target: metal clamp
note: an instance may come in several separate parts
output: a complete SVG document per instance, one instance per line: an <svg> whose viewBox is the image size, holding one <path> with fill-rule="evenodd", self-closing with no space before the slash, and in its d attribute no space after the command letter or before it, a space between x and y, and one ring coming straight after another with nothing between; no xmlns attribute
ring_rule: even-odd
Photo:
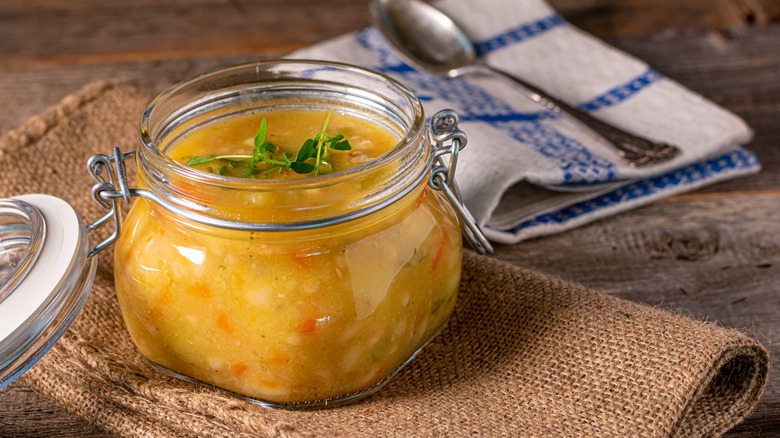
<svg viewBox="0 0 780 438"><path fill-rule="evenodd" d="M430 123L432 137L434 142L432 154L436 159L432 167L429 179L429 186L435 190L442 191L456 211L460 219L463 235L473 248L480 254L491 254L495 251L464 204L455 177L459 152L465 147L468 140L466 134L457 127L459 120L457 113L452 110L441 110L434 115ZM445 155L449 155L449 163L445 159Z"/></svg>
<svg viewBox="0 0 780 438"><path fill-rule="evenodd" d="M132 193L128 186L124 161L135 156L134 152L123 154L119 148L114 148L113 155L109 156L100 154L94 155L88 160L88 171L96 182L93 186L91 192L93 198L107 213L102 217L86 227L88 232L92 232L113 218L114 226L114 231L109 237L90 249L87 257L91 257L115 242L119 236L121 225L119 210L119 202L120 198L129 203Z"/></svg>

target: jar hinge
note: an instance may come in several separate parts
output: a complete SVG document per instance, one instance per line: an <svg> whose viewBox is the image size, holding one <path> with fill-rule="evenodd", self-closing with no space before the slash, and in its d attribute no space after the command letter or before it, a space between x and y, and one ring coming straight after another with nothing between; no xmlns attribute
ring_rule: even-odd
<svg viewBox="0 0 780 438"><path fill-rule="evenodd" d="M467 135L457 127L459 119L455 111L447 109L438 112L431 118L430 127L434 144L432 154L436 162L432 167L429 179L429 187L443 192L459 216L464 236L473 248L480 254L492 254L494 250L471 214L463 203L461 194L455 179L455 174L459 153L465 146L467 142ZM449 155L449 163L445 159L445 155Z"/></svg>
<svg viewBox="0 0 780 438"><path fill-rule="evenodd" d="M91 192L93 199L107 211L104 216L86 227L87 231L91 232L99 228L113 218L114 230L110 236L90 249L88 256L91 257L115 242L120 233L121 223L119 209L119 201L123 198L126 202L130 202L131 192L128 186L124 161L135 157L135 152L122 153L119 148L114 148L111 156L100 154L93 155L88 162L88 171L96 182L93 186Z"/></svg>

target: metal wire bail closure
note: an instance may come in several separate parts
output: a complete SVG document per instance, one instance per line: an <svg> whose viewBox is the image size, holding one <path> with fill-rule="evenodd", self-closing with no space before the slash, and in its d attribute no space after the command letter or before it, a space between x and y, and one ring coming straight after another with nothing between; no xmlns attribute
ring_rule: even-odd
<svg viewBox="0 0 780 438"><path fill-rule="evenodd" d="M125 168L125 160L135 158L135 152L123 153L115 147L111 156L100 154L92 156L88 162L88 171L96 182L92 189L92 198L108 212L86 228L89 233L113 219L114 231L110 236L90 249L88 255L91 257L112 244L118 239L121 227L120 210L120 200L130 201L131 197L140 197L153 201L173 213L205 225L237 230L252 231L287 231L307 229L341 223L363 217L381 209L406 195L417 183L373 206L347 214L333 217L326 221L319 220L294 223L246 223L210 217L187 210L164 199L147 190L129 188ZM435 114L431 120L430 127L433 144L428 166L431 170L428 183L431 188L444 193L459 217L463 234L472 247L480 254L493 254L492 247L461 200L461 195L454 177L459 151L467 144L467 135L457 128L458 122L457 112L450 110L442 110ZM424 175L420 175L419 182L424 180ZM449 162L444 158L449 155Z"/></svg>
<svg viewBox="0 0 780 438"><path fill-rule="evenodd" d="M465 147L467 142L467 135L458 128L459 117L454 110L447 109L437 112L431 119L430 126L433 142L432 157L436 157L429 176L429 186L435 190L442 191L454 208L460 219L463 235L472 247L480 254L493 254L494 250L475 220L463 202L460 191L455 180L455 173L457 165L459 151ZM445 159L445 155L449 155L449 163Z"/></svg>
<svg viewBox="0 0 780 438"><path fill-rule="evenodd" d="M129 189L125 170L124 160L134 157L134 152L123 154L119 149L115 147L111 156L101 154L93 155L88 162L88 171L96 182L91 191L93 199L108 212L104 216L86 227L88 232L92 232L113 218L114 230L110 236L90 249L88 257L92 256L114 243L120 234L121 222L119 210L119 199L123 198L127 203L131 199L131 190Z"/></svg>

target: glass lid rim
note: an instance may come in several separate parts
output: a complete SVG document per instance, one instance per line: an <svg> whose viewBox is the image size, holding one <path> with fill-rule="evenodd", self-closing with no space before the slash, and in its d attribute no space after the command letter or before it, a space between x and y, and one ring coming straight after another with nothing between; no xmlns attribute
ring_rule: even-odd
<svg viewBox="0 0 780 438"><path fill-rule="evenodd" d="M40 254L46 238L46 225L42 214L38 208L31 204L20 199L10 198L1 198L0 203L0 217L11 215L25 219L29 224L29 233L22 236L5 238L6 232L20 231L18 226L8 230L3 229L4 224L0 224L0 252L5 251L6 247L24 245L24 249L22 255L15 264L13 271L5 278L0 280L0 302L10 295L26 277L32 269Z"/></svg>
<svg viewBox="0 0 780 438"><path fill-rule="evenodd" d="M0 390L8 385L30 368L54 346L73 322L85 303L94 278L98 258L89 256L90 240L82 219L70 204L55 196L44 194L26 194L0 200L13 199L24 201L39 209L47 230L46 242L41 248L41 253L28 275L6 299L0 303L0 360Z"/></svg>

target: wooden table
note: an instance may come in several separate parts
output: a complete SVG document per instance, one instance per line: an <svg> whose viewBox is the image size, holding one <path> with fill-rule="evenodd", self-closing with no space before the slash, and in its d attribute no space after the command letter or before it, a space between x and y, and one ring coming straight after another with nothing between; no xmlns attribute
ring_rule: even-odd
<svg viewBox="0 0 780 438"><path fill-rule="evenodd" d="M551 3L571 22L646 61L662 72L745 118L757 133L750 148L757 152L765 168L760 174L708 187L556 236L498 248L499 258L569 279L627 299L669 309L741 329L765 343L776 362L780 346L780 189L780 1L770 0L556 0ZM92 80L124 77L153 94L186 77L213 67L253 59L275 57L295 49L368 25L367 6L364 0L333 0L325 2L283 0L139 0L107 1L3 0L0 4L0 130L10 129ZM21 381L0 392L0 437L110 436L35 392ZM780 436L780 372L773 371L766 393L754 414L730 433L731 437Z"/></svg>

